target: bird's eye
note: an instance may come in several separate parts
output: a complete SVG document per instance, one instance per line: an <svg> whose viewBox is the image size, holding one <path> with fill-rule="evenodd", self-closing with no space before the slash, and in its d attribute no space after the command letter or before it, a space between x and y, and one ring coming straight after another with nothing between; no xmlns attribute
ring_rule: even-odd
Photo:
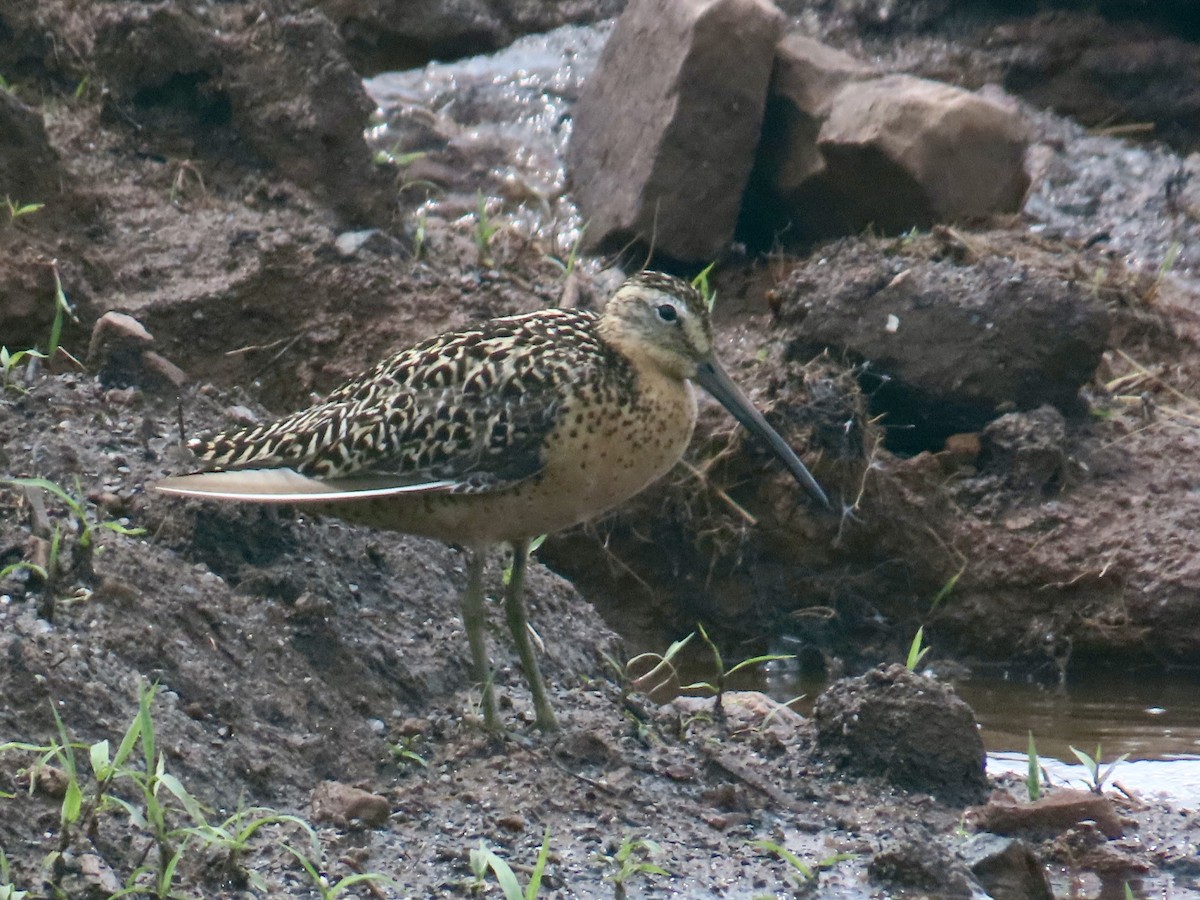
<svg viewBox="0 0 1200 900"><path fill-rule="evenodd" d="M676 321L678 317L678 313L676 307L670 304L661 304L656 307L656 311L658 316L662 321L670 323Z"/></svg>

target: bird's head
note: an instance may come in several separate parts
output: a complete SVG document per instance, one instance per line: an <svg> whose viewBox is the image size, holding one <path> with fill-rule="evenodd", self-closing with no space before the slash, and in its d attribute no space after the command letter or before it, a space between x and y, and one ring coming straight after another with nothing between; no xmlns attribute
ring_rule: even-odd
<svg viewBox="0 0 1200 900"><path fill-rule="evenodd" d="M603 329L607 338L629 356L642 358L677 379L693 379L699 365L713 356L712 329L705 301L700 292L687 281L658 272L643 272L627 279L605 306Z"/></svg>

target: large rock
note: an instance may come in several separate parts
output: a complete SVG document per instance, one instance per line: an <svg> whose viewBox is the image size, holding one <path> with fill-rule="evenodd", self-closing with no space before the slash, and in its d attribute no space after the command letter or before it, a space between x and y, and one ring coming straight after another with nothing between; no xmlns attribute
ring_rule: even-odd
<svg viewBox="0 0 1200 900"><path fill-rule="evenodd" d="M817 145L817 139L833 98L848 81L869 78L876 74L873 68L850 55L801 34L790 34L782 40L777 49L754 177L775 194L785 197L798 189L811 178L825 172L826 165Z"/></svg>
<svg viewBox="0 0 1200 900"><path fill-rule="evenodd" d="M588 225L587 249L612 249L636 240L680 261L710 261L732 235L757 143L774 51L784 23L783 14L767 0L633 0L622 15L576 107L569 161L574 192Z"/></svg>
<svg viewBox="0 0 1200 900"><path fill-rule="evenodd" d="M980 254L974 262L949 258L949 249L936 249L936 237L897 242L884 254L876 241L847 239L823 250L822 257L797 265L777 293L781 324L791 331L790 355L807 360L824 348L864 365L874 413L886 413L890 447L911 452L939 448L949 434L975 431L1005 412L1051 405L1068 414L1080 411L1079 389L1093 377L1110 332L1108 311L1087 284L1069 277L1067 256L1060 267L1054 264L1055 250L1031 245L1010 246L983 233L968 237Z"/></svg>
<svg viewBox="0 0 1200 900"><path fill-rule="evenodd" d="M854 231L872 224L886 231L900 231L912 226L1018 211L1030 182L1022 163L1029 138L1027 128L1014 110L953 86L905 75L891 75L872 81L847 83L833 100L829 115L817 139L828 166L828 177L841 199L840 216Z"/></svg>
<svg viewBox="0 0 1200 900"><path fill-rule="evenodd" d="M869 65L811 39L792 34L781 43L774 70L760 148L741 225L744 238L761 246L783 232L810 239L857 232L869 227L892 233L937 222L969 219L1019 210L1030 181L1023 164L1028 140L1027 128L1014 108L947 84L903 75L875 76Z"/></svg>

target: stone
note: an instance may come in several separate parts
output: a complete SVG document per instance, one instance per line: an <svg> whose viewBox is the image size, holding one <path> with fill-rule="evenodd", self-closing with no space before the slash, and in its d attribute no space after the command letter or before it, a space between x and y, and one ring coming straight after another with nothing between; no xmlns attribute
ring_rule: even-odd
<svg viewBox="0 0 1200 900"><path fill-rule="evenodd" d="M338 827L346 827L353 822L359 822L368 827L381 827L387 820L391 811L390 802L384 797L340 782L326 781L321 783L314 789L311 800L313 822L328 822Z"/></svg>
<svg viewBox="0 0 1200 900"><path fill-rule="evenodd" d="M824 172L826 165L817 147L817 138L834 96L849 81L873 77L876 71L867 64L846 53L801 34L789 34L780 43L776 51L753 181L758 189L785 198L809 179Z"/></svg>
<svg viewBox="0 0 1200 900"><path fill-rule="evenodd" d="M880 666L862 676L835 681L817 700L812 714L817 728L816 749L833 760L840 769L864 776L881 776L899 788L926 792L946 802L969 802L982 796L986 787L985 752L973 712L949 686L907 670L903 665Z"/></svg>
<svg viewBox="0 0 1200 900"><path fill-rule="evenodd" d="M1081 413L1080 388L1091 381L1107 344L1110 317L1103 301L1092 294L1088 284L1058 275L1052 253L1031 247L1024 262L1018 248L994 246L986 233L970 238L981 250L977 261L967 264L936 256L932 249L880 251L877 242L850 238L823 249L822 257L798 264L777 291L780 324L790 338L788 357L805 361L828 347L839 357L867 365L862 378L872 396L872 412L888 414L889 447L906 452L938 451L949 434L975 432L1006 411L1032 410L1049 403L1065 415ZM843 273L834 283L825 276L830 269Z"/></svg>
<svg viewBox="0 0 1200 900"><path fill-rule="evenodd" d="M830 104L830 112L818 136L818 146L826 164L827 192L838 198L834 216L846 231L858 231L872 225L883 232L899 233L912 227L1018 211L1030 182L1022 164L1029 141L1028 129L1014 110L957 87L906 75L890 75L875 80L846 83Z"/></svg>
<svg viewBox="0 0 1200 900"><path fill-rule="evenodd" d="M769 732L783 744L794 740L805 721L804 717L787 706L774 700L761 691L725 691L722 705L730 733ZM681 695L670 702L669 706L685 718L695 716L712 716L714 709L714 699L710 697L697 697Z"/></svg>
<svg viewBox="0 0 1200 900"><path fill-rule="evenodd" d="M985 805L969 810L968 821L978 829L998 834L1042 838L1057 835L1084 821L1093 821L1103 835L1111 839L1123 837L1124 829L1111 800L1101 794L1071 789L1060 789L1027 803L1022 803L1004 793L995 794Z"/></svg>
<svg viewBox="0 0 1200 900"><path fill-rule="evenodd" d="M363 133L375 107L345 55L342 40L333 24L316 9L277 17L263 16L243 31L225 31L218 26L216 11L159 4L154 7L120 6L104 12L97 30L96 53L100 66L112 76L106 110L109 117L138 122L142 136L158 150L199 160L235 149L247 163L271 166L294 183L323 197L350 226L383 225L390 221L391 208L384 176L376 171Z"/></svg>
<svg viewBox="0 0 1200 900"><path fill-rule="evenodd" d="M86 360L89 366L97 371L102 384L107 387L117 385L137 385L150 389L169 387L178 389L188 380L185 372L165 357L149 349L155 340L148 330L133 316L110 310L97 319L93 327Z"/></svg>
<svg viewBox="0 0 1200 900"><path fill-rule="evenodd" d="M229 51L235 76L223 79L231 100L233 124L240 136L291 180L323 197L351 225L386 225L393 211L388 182L375 168L363 133L375 106L366 93L360 77L347 60L341 38L329 20L315 9L263 22L247 32L247 42Z"/></svg>
<svg viewBox="0 0 1200 900"><path fill-rule="evenodd" d="M757 145L775 46L785 22L782 13L767 0L632 0L619 20L576 106L568 162L573 191L588 226L585 250L596 251L640 243L678 261L711 261L732 236Z"/></svg>
<svg viewBox="0 0 1200 900"><path fill-rule="evenodd" d="M902 826L894 837L884 840L883 847L868 860L867 869L871 880L915 892L919 895L935 896L944 900L967 900L979 896L977 886L963 863L927 829L919 826Z"/></svg>
<svg viewBox="0 0 1200 900"><path fill-rule="evenodd" d="M1053 900L1053 895L1046 872L1029 845L1019 839L1002 837L991 834L979 834L968 840L961 848L960 852L972 874L993 900Z"/></svg>

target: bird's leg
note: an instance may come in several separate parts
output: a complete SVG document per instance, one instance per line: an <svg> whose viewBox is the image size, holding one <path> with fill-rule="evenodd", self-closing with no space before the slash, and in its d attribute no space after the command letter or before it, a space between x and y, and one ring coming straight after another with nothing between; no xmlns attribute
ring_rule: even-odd
<svg viewBox="0 0 1200 900"><path fill-rule="evenodd" d="M528 539L512 542L513 559L510 579L506 589L505 602L506 619L514 640L530 689L534 705L537 725L542 731L554 731L559 727L548 699L530 635L525 611L521 597L530 544Z"/></svg>
<svg viewBox="0 0 1200 900"><path fill-rule="evenodd" d="M467 573L468 577L466 588L462 598L462 616L469 643L472 661L473 676L482 686L482 710L485 728L490 731L499 731L499 725L492 672L490 672L484 632L485 624L483 573L487 555L483 547L471 549Z"/></svg>

